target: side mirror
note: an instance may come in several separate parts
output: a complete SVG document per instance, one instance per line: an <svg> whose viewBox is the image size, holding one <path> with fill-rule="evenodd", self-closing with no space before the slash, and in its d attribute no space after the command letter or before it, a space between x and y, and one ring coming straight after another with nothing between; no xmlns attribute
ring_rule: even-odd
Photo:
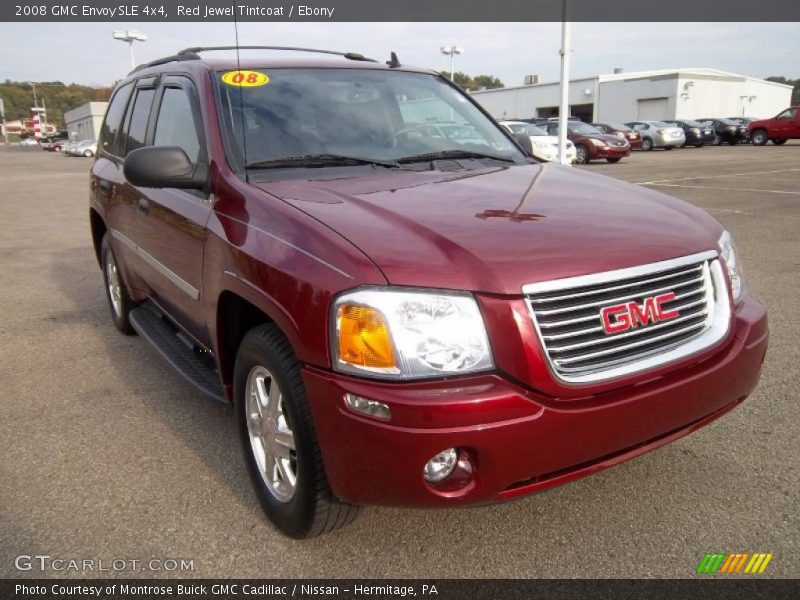
<svg viewBox="0 0 800 600"><path fill-rule="evenodd" d="M182 148L171 146L162 147L143 147L132 151L126 156L123 166L123 173L128 182L137 187L195 189L205 190L207 182L206 170L202 165L193 165Z"/></svg>
<svg viewBox="0 0 800 600"><path fill-rule="evenodd" d="M525 152L528 156L533 156L533 148L532 143L529 136L523 133L512 133L513 137L518 144Z"/></svg>

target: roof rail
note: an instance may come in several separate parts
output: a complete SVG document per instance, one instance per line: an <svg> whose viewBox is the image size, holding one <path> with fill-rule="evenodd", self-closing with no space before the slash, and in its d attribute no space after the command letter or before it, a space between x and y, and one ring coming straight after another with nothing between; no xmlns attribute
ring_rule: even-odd
<svg viewBox="0 0 800 600"><path fill-rule="evenodd" d="M201 52L212 51L237 50L265 50L292 51L318 53L341 56L350 60L372 62L379 62L374 59L366 57L361 54L353 52L340 52L327 50L298 47L276 46L244 45L238 46L223 46L201 47L193 47L187 48L178 52L177 56L193 56L198 58L197 54Z"/></svg>
<svg viewBox="0 0 800 600"><path fill-rule="evenodd" d="M150 67L177 61L200 60L201 57L195 53L182 51L178 54L157 59L137 66L129 72L129 75Z"/></svg>

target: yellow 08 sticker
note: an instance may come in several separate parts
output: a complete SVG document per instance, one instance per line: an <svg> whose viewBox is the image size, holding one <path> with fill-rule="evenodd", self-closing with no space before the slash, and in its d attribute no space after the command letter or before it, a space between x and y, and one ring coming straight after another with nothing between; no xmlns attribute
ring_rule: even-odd
<svg viewBox="0 0 800 600"><path fill-rule="evenodd" d="M228 85L240 87L254 87L266 85L269 81L269 77L265 74L260 72L248 70L237 70L224 73L221 78L224 83Z"/></svg>

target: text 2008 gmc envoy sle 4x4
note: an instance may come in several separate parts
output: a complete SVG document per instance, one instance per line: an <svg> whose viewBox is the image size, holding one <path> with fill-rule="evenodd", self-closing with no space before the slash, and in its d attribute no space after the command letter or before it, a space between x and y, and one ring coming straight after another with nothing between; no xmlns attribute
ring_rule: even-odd
<svg viewBox="0 0 800 600"><path fill-rule="evenodd" d="M267 516L284 532L297 538L317 535L349 523L361 503L442 508L500 501L539 491L609 467L688 434L731 410L755 388L767 347L766 309L744 291L731 236L707 213L654 191L567 167L538 164L465 93L434 72L401 66L395 56L384 65L355 54L328 53L319 59L213 60L199 56L212 49L194 48L138 68L118 85L111 100L91 176L91 229L115 325L124 333L138 332L200 390L234 405L248 468Z"/></svg>

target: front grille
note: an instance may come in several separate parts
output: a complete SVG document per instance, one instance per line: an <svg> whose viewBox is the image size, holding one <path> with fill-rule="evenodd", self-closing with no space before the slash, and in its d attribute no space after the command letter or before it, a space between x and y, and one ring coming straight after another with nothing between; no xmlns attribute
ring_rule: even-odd
<svg viewBox="0 0 800 600"><path fill-rule="evenodd" d="M586 382L609 378L652 367L695 352L716 342L728 331L729 305L725 282L715 251L645 266L527 286L523 288L542 345L552 370L561 379L574 382ZM601 312L606 307L627 307L631 302L644 309L646 299L674 292L675 298L662 304L662 312L678 314L662 320L653 319L617 333L606 333ZM614 323L620 317L613 315Z"/></svg>

